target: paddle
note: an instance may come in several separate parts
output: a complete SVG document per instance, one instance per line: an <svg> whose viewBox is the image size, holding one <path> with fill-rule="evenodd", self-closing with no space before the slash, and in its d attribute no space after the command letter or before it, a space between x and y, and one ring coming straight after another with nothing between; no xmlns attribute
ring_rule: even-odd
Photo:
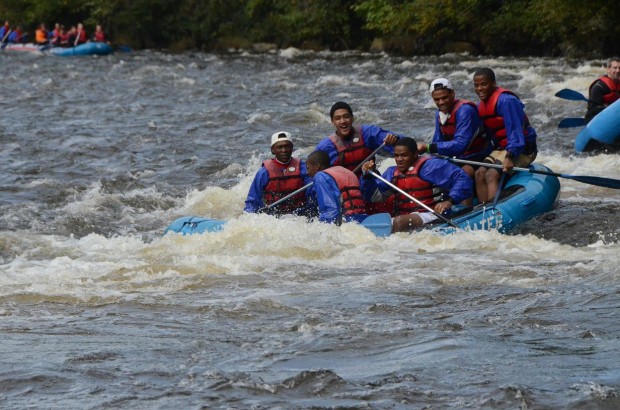
<svg viewBox="0 0 620 410"><path fill-rule="evenodd" d="M578 117L574 117L576 118L565 118L558 123L558 128L568 128L584 126L586 125L586 122L584 118Z"/></svg>
<svg viewBox="0 0 620 410"><path fill-rule="evenodd" d="M371 171L370 174L374 177L380 180L409 199L430 212L434 214L439 218L445 222L458 229L460 229L460 227L450 220L434 210L425 204L409 194L395 185L385 179L377 173Z"/></svg>
<svg viewBox="0 0 620 410"><path fill-rule="evenodd" d="M587 184L615 189L620 189L620 180L593 176L581 176L566 174L562 174L540 170L527 168L514 167L513 170L523 172L527 172L552 176L563 178L570 179ZM465 160L447 157L445 156L437 155L437 157L442 158L454 163L458 163L483 166L483 167L490 168L503 169L502 165Z"/></svg>
<svg viewBox="0 0 620 410"><path fill-rule="evenodd" d="M299 193L304 191L310 187L315 183L311 182L306 185L302 187L280 199L267 206L260 208L257 212L259 213L272 208L285 201L298 194ZM385 146L385 142L384 142L376 149L364 160L354 168L353 173L357 172L361 167L363 163L369 160L374 156Z"/></svg>
<svg viewBox="0 0 620 410"><path fill-rule="evenodd" d="M392 226L391 215L388 213L377 213L369 216L361 222L361 225L368 229L372 231L375 236L382 237L386 237L390 235L392 231Z"/></svg>
<svg viewBox="0 0 620 410"><path fill-rule="evenodd" d="M590 102L590 100L588 99L583 95L577 91L570 89L562 89L555 94L555 96L563 99L575 101L581 101Z"/></svg>

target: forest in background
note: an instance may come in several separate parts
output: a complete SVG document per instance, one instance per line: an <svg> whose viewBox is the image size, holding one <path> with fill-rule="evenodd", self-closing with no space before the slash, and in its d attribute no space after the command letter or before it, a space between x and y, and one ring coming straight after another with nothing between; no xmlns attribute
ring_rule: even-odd
<svg viewBox="0 0 620 410"><path fill-rule="evenodd" d="M93 32L95 24L101 24L114 43L139 48L167 49L173 51L193 50L218 51L234 48L248 48L257 43L270 43L280 48L295 47L304 49L355 50L380 50L407 56L465 52L473 54L522 56L553 56L602 58L620 54L620 8L615 2L595 0L403 0L153 0L3 0L0 4L0 19L7 20L14 26L20 24L32 39L36 26L42 22L49 27L58 22L68 26L83 21L89 34Z"/></svg>

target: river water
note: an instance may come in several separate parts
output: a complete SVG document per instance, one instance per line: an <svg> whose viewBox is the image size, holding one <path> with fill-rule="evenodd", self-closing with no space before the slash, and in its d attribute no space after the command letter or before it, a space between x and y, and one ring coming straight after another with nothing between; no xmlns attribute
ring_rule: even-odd
<svg viewBox="0 0 620 410"><path fill-rule="evenodd" d="M277 130L290 130L295 138L295 154L304 157L332 130L327 113L333 101L346 100L353 106L357 123L373 123L423 141L432 135L433 106L427 88L434 77L449 76L461 97L476 100L470 77L478 66L495 68L499 84L519 94L540 137L538 161L561 173L620 178L620 155L604 153L574 154L573 141L578 129L556 129L561 118L582 116L586 104L553 97L560 88L582 91L603 71L601 61L571 61L547 58L493 58L458 55L406 58L377 54L284 51L263 55L139 52L96 58L70 58L2 53L0 137L2 162L0 177L0 408L158 409L177 408L363 408L612 409L620 406L619 191L562 179L561 196L554 210L507 235L491 232L461 232L446 236L424 232L379 239L357 225L339 227L263 215L242 215L243 202L255 171L269 154L268 137ZM224 232L184 237L161 234L170 221L187 214L230 219Z"/></svg>

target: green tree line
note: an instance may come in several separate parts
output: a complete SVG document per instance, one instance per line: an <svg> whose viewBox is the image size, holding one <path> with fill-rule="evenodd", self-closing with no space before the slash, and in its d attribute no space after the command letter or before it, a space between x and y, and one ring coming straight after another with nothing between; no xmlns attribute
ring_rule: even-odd
<svg viewBox="0 0 620 410"><path fill-rule="evenodd" d="M32 35L37 25L43 22L50 26L57 22L67 25L83 22L91 33L95 24L101 24L115 43L140 48L162 48L174 50L216 50L248 47L254 43L271 43L281 48L290 47L337 50L354 49L367 50L375 48L402 55L422 55L467 51L477 54L585 57L602 57L620 54L620 8L613 2L598 0L350 0L82 0L3 0L0 4L0 18L20 25Z"/></svg>

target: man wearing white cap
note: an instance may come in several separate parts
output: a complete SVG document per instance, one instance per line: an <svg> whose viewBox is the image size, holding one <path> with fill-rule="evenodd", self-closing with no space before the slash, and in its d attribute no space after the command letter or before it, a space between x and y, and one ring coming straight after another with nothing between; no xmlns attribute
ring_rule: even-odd
<svg viewBox="0 0 620 410"><path fill-rule="evenodd" d="M305 162L297 158L292 157L293 143L290 132L281 131L273 134L271 138L271 153L276 157L264 161L261 168L257 172L251 185L245 204L244 211L254 213L264 210L269 213L278 215L292 213L302 210L306 204L306 194L302 191L288 199L272 207L270 205L290 194L311 183L313 179L308 175Z"/></svg>
<svg viewBox="0 0 620 410"><path fill-rule="evenodd" d="M430 92L437 109L435 116L435 132L431 144L418 143L418 150L423 153L435 153L448 156L475 161L481 161L492 151L492 145L486 137L484 126L479 116L476 104L466 100L456 99L454 88L447 78L437 78L431 83ZM475 170L471 165L463 165L463 169L473 180Z"/></svg>

